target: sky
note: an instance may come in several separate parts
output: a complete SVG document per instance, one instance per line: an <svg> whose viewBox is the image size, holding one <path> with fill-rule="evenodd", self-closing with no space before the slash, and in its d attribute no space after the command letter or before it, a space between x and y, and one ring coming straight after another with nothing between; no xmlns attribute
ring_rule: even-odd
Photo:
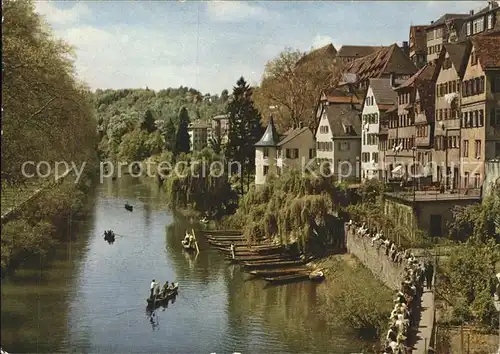
<svg viewBox="0 0 500 354"><path fill-rule="evenodd" d="M256 2L220 1L88 1L36 1L36 9L52 27L55 36L63 39L75 47L77 75L92 88L148 88L157 90L170 87L186 86L195 88L204 93L220 94L223 89L231 89L241 75L252 85L257 85L260 81L266 64L287 47L307 51L331 43L338 49L343 45L388 45L408 40L410 24L424 25L446 13L464 13L487 6L487 1L399 1L385 2L367 1L327 2L275 1Z"/></svg>

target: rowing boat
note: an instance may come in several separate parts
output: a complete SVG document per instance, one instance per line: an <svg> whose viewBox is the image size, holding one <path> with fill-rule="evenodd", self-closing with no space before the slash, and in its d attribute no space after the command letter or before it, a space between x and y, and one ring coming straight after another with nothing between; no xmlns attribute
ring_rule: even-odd
<svg viewBox="0 0 500 354"><path fill-rule="evenodd" d="M159 297L155 296L154 298L148 298L147 301L148 307L151 306L159 305L175 297L178 293L178 283L174 283L174 284L173 288L168 291L166 295Z"/></svg>
<svg viewBox="0 0 500 354"><path fill-rule="evenodd" d="M270 277L281 276L300 273L309 273L309 268L305 267L291 267L289 268L276 269L268 270L252 270L247 272L251 274L251 275L263 277Z"/></svg>
<svg viewBox="0 0 500 354"><path fill-rule="evenodd" d="M310 274L306 273L299 273L297 274L293 274L280 276L270 277L265 277L264 279L269 282L274 283L282 283L295 281L308 279Z"/></svg>

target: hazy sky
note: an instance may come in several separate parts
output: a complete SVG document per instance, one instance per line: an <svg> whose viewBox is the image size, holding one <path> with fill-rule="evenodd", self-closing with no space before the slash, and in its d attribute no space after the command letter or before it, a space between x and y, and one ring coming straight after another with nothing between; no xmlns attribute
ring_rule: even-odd
<svg viewBox="0 0 500 354"><path fill-rule="evenodd" d="M296 48L305 51L331 42L338 50L342 44L361 45L385 45L408 40L409 26L413 24L427 24L445 13L461 13L486 6L488 2L482 1L346 2L327 2L271 1L259 2L213 1L207 2L189 1L98 1L37 2L37 11L43 15L54 30L55 34L76 47L76 65L79 76L93 88L129 88L148 87L154 89L183 86L193 87L203 92L220 93L223 88L231 89L239 77L243 75L251 84L257 84L260 80L266 63L286 47Z"/></svg>

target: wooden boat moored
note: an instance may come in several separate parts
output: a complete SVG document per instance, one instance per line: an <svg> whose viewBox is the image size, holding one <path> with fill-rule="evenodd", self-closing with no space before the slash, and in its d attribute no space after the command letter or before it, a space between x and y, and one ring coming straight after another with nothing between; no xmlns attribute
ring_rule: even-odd
<svg viewBox="0 0 500 354"><path fill-rule="evenodd" d="M274 283L283 283L296 281L308 279L309 275L306 273L296 273L298 274L293 274L280 276L270 277L265 277L264 279L269 282Z"/></svg>

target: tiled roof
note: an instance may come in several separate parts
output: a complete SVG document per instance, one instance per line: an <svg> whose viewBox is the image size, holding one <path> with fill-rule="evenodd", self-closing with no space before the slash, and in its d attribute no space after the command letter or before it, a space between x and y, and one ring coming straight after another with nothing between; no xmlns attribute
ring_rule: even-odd
<svg viewBox="0 0 500 354"><path fill-rule="evenodd" d="M468 43L452 44L448 43L444 44L445 53L447 52L449 56L451 61L460 77L461 77L466 67L468 57L467 52L468 52L467 48L470 47L470 42L466 42Z"/></svg>
<svg viewBox="0 0 500 354"><path fill-rule="evenodd" d="M401 85L396 88L396 90L403 88L412 86L419 81L431 81L433 78L436 71L436 66L429 63L420 69L420 70L407 80Z"/></svg>
<svg viewBox="0 0 500 354"><path fill-rule="evenodd" d="M281 146L289 142L301 134L311 129L307 128L309 127L304 127L302 128L298 128L289 130L279 143L276 145Z"/></svg>
<svg viewBox="0 0 500 354"><path fill-rule="evenodd" d="M334 137L351 136L359 136L361 133L361 123L359 115L359 110L353 109L350 104L333 104L325 107L325 112L327 116L332 134Z"/></svg>
<svg viewBox="0 0 500 354"><path fill-rule="evenodd" d="M276 147L279 141L279 136L275 127L273 117L271 116L267 127L262 137L254 146L259 147Z"/></svg>
<svg viewBox="0 0 500 354"><path fill-rule="evenodd" d="M410 37L413 37L413 48L410 48L416 53L426 53L427 51L427 42L425 30L428 27L425 25L415 25L410 27Z"/></svg>
<svg viewBox="0 0 500 354"><path fill-rule="evenodd" d="M356 74L359 82L370 78L377 78L382 76L382 74L388 74L390 73L408 75L415 73L417 69L416 69L415 65L396 43L388 47L383 47L374 53L363 58L356 59L346 68L346 72Z"/></svg>
<svg viewBox="0 0 500 354"><path fill-rule="evenodd" d="M500 68L500 31L499 33L482 36L477 36L472 38L472 43L476 52L477 57L483 69L496 68Z"/></svg>
<svg viewBox="0 0 500 354"><path fill-rule="evenodd" d="M302 57L296 64L296 66L299 66L311 61L313 61L319 59L329 59L333 61L336 58L337 52L336 48L331 44L329 44L319 48L311 51L307 54Z"/></svg>
<svg viewBox="0 0 500 354"><path fill-rule="evenodd" d="M346 57L353 57L360 58L369 55L383 47L379 46L365 46L347 45L343 45L340 49L337 54L337 56L341 58Z"/></svg>
<svg viewBox="0 0 500 354"><path fill-rule="evenodd" d="M397 94L394 90L391 85L391 80L388 78L373 78L369 80L370 86L372 90L375 97L375 100L378 106L385 105L394 105L397 101Z"/></svg>
<svg viewBox="0 0 500 354"><path fill-rule="evenodd" d="M467 32L467 22L468 22L477 18L485 15L490 12L494 12L498 11L499 7L498 3L494 2L492 8L490 9L489 5L476 12L475 14L469 16L463 20L459 29L459 41L465 41L468 39ZM495 21L494 25L493 29L487 30L485 26L486 31L478 35L485 34L489 32L494 32L500 30L500 21L496 21ZM486 27L486 21L485 24Z"/></svg>
<svg viewBox="0 0 500 354"><path fill-rule="evenodd" d="M444 14L437 20L428 25L427 29L433 28L438 26L443 25L447 22L445 21L462 18L466 18L470 16L469 14Z"/></svg>

